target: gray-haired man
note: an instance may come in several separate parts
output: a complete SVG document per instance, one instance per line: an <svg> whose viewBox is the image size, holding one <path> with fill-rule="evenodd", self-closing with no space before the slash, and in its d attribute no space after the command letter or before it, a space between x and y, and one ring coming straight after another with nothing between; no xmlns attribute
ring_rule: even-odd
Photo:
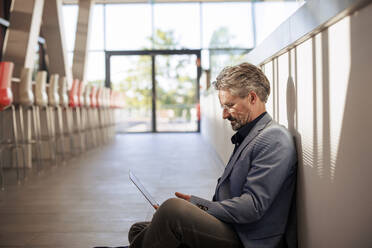
<svg viewBox="0 0 372 248"><path fill-rule="evenodd" d="M188 247L192 248L219 247L271 248L280 246L286 228L289 211L295 187L296 175L296 152L292 136L285 128L275 123L266 111L265 104L270 92L270 86L267 79L260 69L250 63L244 63L239 65L225 68L219 75L215 83L222 109L223 119L229 120L233 130L237 131L231 140L236 147L222 175L218 180L214 197L212 201L176 192L177 198L167 200L156 211L151 222L135 223L129 233L130 248L165 248Z"/></svg>

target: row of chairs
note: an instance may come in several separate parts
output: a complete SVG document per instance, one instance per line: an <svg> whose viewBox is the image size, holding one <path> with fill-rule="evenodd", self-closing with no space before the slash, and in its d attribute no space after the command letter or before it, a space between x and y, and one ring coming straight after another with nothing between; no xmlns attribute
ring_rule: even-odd
<svg viewBox="0 0 372 248"><path fill-rule="evenodd" d="M114 91L106 87L84 86L84 82L74 79L69 91L67 79L56 74L50 75L47 85L47 71L38 71L34 83L32 79L32 70L26 67L22 71L19 81L12 79L14 63L8 62L0 62L0 109L2 129L0 148L0 171L1 189L5 189L5 182L4 167L15 170L18 184L27 178L27 168L35 168L38 173L45 171L47 165L55 165L61 163L65 163L67 159L77 156L87 150L109 142L115 135L115 113L117 109L123 108L123 93Z"/></svg>

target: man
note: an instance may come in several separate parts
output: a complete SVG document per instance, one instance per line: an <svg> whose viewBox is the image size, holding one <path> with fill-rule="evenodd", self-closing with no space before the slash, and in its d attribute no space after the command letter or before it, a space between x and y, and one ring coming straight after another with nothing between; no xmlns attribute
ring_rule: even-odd
<svg viewBox="0 0 372 248"><path fill-rule="evenodd" d="M212 201L176 192L177 198L167 200L156 211L151 222L136 223L131 228L129 235L130 247L137 248L209 247L270 248L278 247L282 244L290 207L295 188L296 172L296 155L295 146L291 135L285 128L275 123L266 111L265 104L270 92L270 86L266 77L258 67L248 63L244 63L239 65L225 68L219 75L214 85L217 90L222 109L223 118L230 121L232 129L237 132L231 139L235 147L230 159L222 175L218 180L215 193Z"/></svg>

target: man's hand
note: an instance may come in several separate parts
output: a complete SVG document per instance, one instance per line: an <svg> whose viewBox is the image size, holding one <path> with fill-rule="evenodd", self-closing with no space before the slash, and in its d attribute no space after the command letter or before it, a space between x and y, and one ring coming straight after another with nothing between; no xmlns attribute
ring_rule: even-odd
<svg viewBox="0 0 372 248"><path fill-rule="evenodd" d="M175 192L175 195L179 198L183 199L187 201L189 201L191 197L192 196L184 194L177 192Z"/></svg>
<svg viewBox="0 0 372 248"><path fill-rule="evenodd" d="M153 206L155 209L156 211L159 207L159 205L155 204L157 205L153 205Z"/></svg>

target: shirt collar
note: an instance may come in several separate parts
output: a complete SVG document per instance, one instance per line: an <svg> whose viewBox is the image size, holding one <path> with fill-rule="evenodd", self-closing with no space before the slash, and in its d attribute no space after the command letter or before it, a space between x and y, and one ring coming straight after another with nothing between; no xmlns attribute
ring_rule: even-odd
<svg viewBox="0 0 372 248"><path fill-rule="evenodd" d="M245 139L256 124L257 122L265 116L266 112L262 113L262 114L252 121L248 123L239 129L238 130L231 138L231 142L236 145L240 145L243 141Z"/></svg>

